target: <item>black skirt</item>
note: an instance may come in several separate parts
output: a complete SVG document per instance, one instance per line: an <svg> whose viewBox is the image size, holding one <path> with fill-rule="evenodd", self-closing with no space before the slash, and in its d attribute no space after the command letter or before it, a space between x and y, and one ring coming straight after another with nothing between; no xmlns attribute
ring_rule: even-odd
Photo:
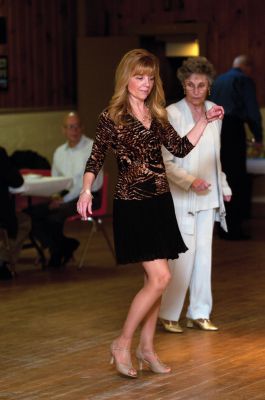
<svg viewBox="0 0 265 400"><path fill-rule="evenodd" d="M141 200L126 200L114 199L113 206L113 222L114 240L117 262L120 264L124 264L161 259L174 259L178 258L179 253L185 252L187 248L180 233L175 214L174 206L171 193L169 192L149 199Z"/></svg>

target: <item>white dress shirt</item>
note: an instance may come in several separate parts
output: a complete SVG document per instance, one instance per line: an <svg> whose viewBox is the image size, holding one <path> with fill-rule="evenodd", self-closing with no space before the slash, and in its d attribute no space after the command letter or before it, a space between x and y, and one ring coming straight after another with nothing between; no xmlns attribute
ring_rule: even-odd
<svg viewBox="0 0 265 400"><path fill-rule="evenodd" d="M93 144L93 140L83 135L77 145L73 147L70 147L67 142L57 148L55 152L53 157L52 170L52 176L63 176L72 177L73 181L73 184L69 191L63 198L63 202L68 202L74 199L79 197L80 192L82 188L83 180L83 176L87 160L90 156ZM103 171L101 170L93 184L92 188L92 192L96 192L102 187L103 181Z"/></svg>

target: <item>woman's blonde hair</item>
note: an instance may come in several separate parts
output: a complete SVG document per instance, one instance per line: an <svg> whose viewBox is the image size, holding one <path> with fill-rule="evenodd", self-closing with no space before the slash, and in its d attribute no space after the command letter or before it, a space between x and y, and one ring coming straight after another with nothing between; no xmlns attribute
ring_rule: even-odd
<svg viewBox="0 0 265 400"><path fill-rule="evenodd" d="M157 58L151 53L143 49L135 49L126 53L121 60L116 70L115 79L115 89L108 108L109 115L116 125L126 124L126 118L123 117L131 111L128 94L128 85L129 79L133 76L146 74L154 77L154 85L151 92L145 102L151 113L152 117L157 118L163 125L167 120L167 114L165 108L165 98L161 79L159 73L159 63Z"/></svg>
<svg viewBox="0 0 265 400"><path fill-rule="evenodd" d="M183 86L185 81L185 80L189 78L192 74L201 74L206 76L208 80L210 86L212 85L215 74L215 71L213 65L209 62L207 58L205 57L197 56L199 57L191 57L184 61L183 60L182 66L178 69L177 74L177 76L182 84Z"/></svg>

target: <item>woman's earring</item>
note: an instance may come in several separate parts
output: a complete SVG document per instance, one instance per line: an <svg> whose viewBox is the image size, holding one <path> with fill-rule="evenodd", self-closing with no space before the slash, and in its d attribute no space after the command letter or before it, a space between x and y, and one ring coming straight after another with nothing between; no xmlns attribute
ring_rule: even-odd
<svg viewBox="0 0 265 400"><path fill-rule="evenodd" d="M186 95L186 89L184 85L183 88L184 95Z"/></svg>
<svg viewBox="0 0 265 400"><path fill-rule="evenodd" d="M208 87L208 96L212 95L211 94L211 89L212 88Z"/></svg>

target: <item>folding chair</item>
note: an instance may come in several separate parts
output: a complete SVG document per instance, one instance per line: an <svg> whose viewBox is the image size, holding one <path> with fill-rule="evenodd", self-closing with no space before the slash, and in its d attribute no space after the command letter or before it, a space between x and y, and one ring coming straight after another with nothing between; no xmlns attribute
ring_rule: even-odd
<svg viewBox="0 0 265 400"><path fill-rule="evenodd" d="M10 269L13 275L15 275L16 274L15 265L12 260L12 256L11 249L9 244L9 240L8 235L6 229L0 227L0 248L4 248L4 249L7 254L9 259L9 263Z"/></svg>
<svg viewBox="0 0 265 400"><path fill-rule="evenodd" d="M34 169L28 168L24 168L19 170L22 175L33 174L37 174L45 176L51 176L51 170L49 169Z"/></svg>
<svg viewBox="0 0 265 400"><path fill-rule="evenodd" d="M113 246L105 228L104 223L104 219L111 217L111 215L107 213L108 188L108 175L104 173L103 183L101 195L101 205L99 209L93 211L93 215L88 216L87 222L92 224L81 258L79 263L78 268L82 268L91 240L93 236L96 232L101 231L115 261L116 262L115 252L114 251Z"/></svg>

